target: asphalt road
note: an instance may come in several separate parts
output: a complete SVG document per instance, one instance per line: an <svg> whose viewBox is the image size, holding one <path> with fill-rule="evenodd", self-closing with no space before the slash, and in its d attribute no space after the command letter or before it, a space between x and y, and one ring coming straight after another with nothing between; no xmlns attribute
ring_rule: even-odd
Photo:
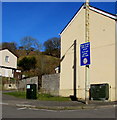
<svg viewBox="0 0 117 120"><path fill-rule="evenodd" d="M115 118L115 108L113 107L105 108L93 109L89 109L73 110L63 110L59 111L55 110L46 110L42 109L28 108L20 106L12 106L8 105L5 103L3 103L2 108L2 112L3 118Z"/></svg>

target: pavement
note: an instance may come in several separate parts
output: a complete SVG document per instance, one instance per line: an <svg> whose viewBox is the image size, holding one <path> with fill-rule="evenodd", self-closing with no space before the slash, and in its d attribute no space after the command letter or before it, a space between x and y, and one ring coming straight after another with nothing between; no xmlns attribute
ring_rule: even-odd
<svg viewBox="0 0 117 120"><path fill-rule="evenodd" d="M65 110L80 109L89 109L102 108L111 107L115 107L117 106L117 102L101 101L89 101L89 104L87 105L83 103L85 102L81 101L45 101L35 100L23 99L8 95L2 94L2 104L6 105L19 106L30 108L46 109L57 110Z"/></svg>

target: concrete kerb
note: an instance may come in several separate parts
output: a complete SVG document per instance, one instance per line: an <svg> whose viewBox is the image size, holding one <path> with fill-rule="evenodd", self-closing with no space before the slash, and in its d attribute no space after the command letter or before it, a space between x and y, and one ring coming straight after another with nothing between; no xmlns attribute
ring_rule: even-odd
<svg viewBox="0 0 117 120"><path fill-rule="evenodd" d="M116 107L117 105L90 105L92 104L88 105L84 105L74 106L76 107L72 106L51 106L53 107L49 106L45 106L41 105L35 106L37 105L23 104L18 104L8 103L7 105L15 106L20 107L24 107L34 109L41 109L54 110L74 110L83 109L81 110L86 109L98 109L103 108Z"/></svg>
<svg viewBox="0 0 117 120"><path fill-rule="evenodd" d="M64 102L60 101L41 101L37 100L21 99L11 96L5 95L3 95L3 99L2 102L4 102L1 104L4 105L6 104L3 104L4 103L9 103L7 104L6 105L10 105L11 105L19 107L33 108L42 109L46 109L61 110L70 110L74 109L72 110L77 109L95 109L100 108L115 107L117 106L117 102L113 102L105 101L107 102L101 101L90 101L88 105L82 103L78 101L68 101Z"/></svg>

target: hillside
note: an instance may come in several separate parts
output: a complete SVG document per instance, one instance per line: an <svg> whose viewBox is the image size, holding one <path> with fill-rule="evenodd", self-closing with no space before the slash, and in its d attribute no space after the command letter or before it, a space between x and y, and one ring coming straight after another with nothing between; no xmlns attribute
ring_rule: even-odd
<svg viewBox="0 0 117 120"><path fill-rule="evenodd" d="M35 57L36 59L36 68L34 69L32 69L28 71L23 71L23 75L24 74L28 77L37 76L37 75L41 77L42 75L47 74L51 74L55 73L55 70L54 70L58 65L59 67L60 59L58 58L46 55L43 55L41 52L33 51L30 52L29 55L26 55L26 51L24 50L18 50L17 53L19 57L18 60L18 62L24 58L25 57ZM18 68L21 69L23 68Z"/></svg>

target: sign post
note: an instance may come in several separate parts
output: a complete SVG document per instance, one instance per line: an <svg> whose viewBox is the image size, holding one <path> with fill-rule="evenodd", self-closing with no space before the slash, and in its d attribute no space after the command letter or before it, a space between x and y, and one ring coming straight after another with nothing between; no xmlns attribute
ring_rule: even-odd
<svg viewBox="0 0 117 120"><path fill-rule="evenodd" d="M89 98L89 90L90 86L89 81L89 72L90 58L90 42L85 42L87 43L80 44L80 64L81 66L85 66L85 100L86 104L88 104Z"/></svg>
<svg viewBox="0 0 117 120"><path fill-rule="evenodd" d="M90 38L89 37L89 0L86 0L86 4L85 15L85 42L89 42ZM90 87L89 80L89 65L88 63L85 67L85 103L88 104L89 98L89 85ZM84 64L86 60L87 62L87 57L85 60L84 58Z"/></svg>
<svg viewBox="0 0 117 120"><path fill-rule="evenodd" d="M89 91L90 87L89 78L89 72L90 58L90 41L89 43L90 39L89 36L90 38L89 31L89 0L86 0L85 7L85 43L80 45L80 62L81 66L85 66L85 103L88 104L89 98Z"/></svg>

